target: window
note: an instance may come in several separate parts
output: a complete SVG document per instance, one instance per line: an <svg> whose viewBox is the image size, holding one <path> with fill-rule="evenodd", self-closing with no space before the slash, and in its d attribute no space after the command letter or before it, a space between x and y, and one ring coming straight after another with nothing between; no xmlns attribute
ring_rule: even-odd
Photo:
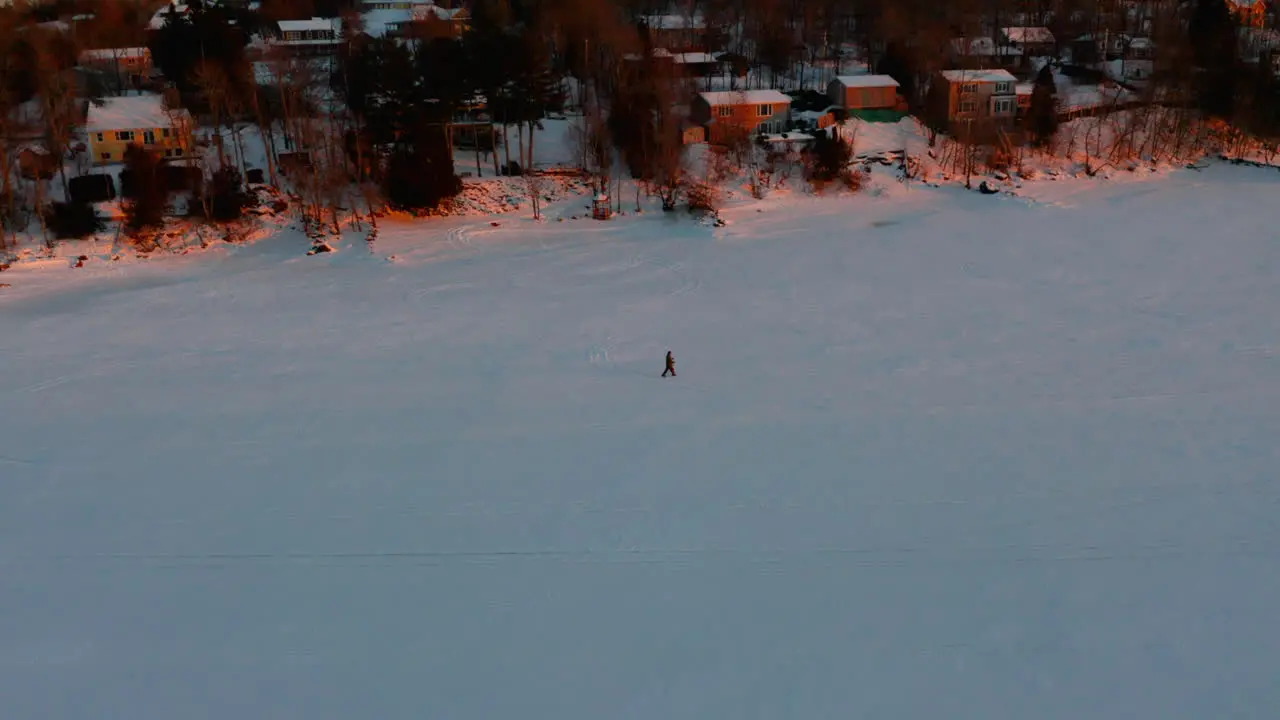
<svg viewBox="0 0 1280 720"><path fill-rule="evenodd" d="M100 132L96 134L96 140L100 142L104 141L104 133Z"/></svg>
<svg viewBox="0 0 1280 720"><path fill-rule="evenodd" d="M977 92L977 83L962 83L960 86L960 93L964 94L973 93Z"/></svg>
<svg viewBox="0 0 1280 720"><path fill-rule="evenodd" d="M718 117L731 117L733 114L733 110L732 106L720 106L716 108Z"/></svg>
<svg viewBox="0 0 1280 720"><path fill-rule="evenodd" d="M170 149L166 149L164 153L165 157L171 157L172 155L172 150Z"/></svg>
<svg viewBox="0 0 1280 720"><path fill-rule="evenodd" d="M134 137L134 133L131 131L117 131L116 136L117 140L126 141L131 141Z"/></svg>
<svg viewBox="0 0 1280 720"><path fill-rule="evenodd" d="M162 132L162 137L167 138L171 137L170 136L170 129L168 128L163 128L161 132Z"/></svg>
<svg viewBox="0 0 1280 720"><path fill-rule="evenodd" d="M996 83L995 94L1011 94L1013 91L1013 87L1012 83L1004 82Z"/></svg>
<svg viewBox="0 0 1280 720"><path fill-rule="evenodd" d="M1013 114L1015 107L1015 99L1011 98L993 98L992 103L992 112L997 115L1006 114Z"/></svg>
<svg viewBox="0 0 1280 720"><path fill-rule="evenodd" d="M763 104L759 105L757 109L759 117L769 117L773 115L773 106L770 104Z"/></svg>
<svg viewBox="0 0 1280 720"><path fill-rule="evenodd" d="M959 113L964 114L973 114L976 110L976 103L971 100L965 100L960 102L959 107Z"/></svg>
<svg viewBox="0 0 1280 720"><path fill-rule="evenodd" d="M102 160L110 160L111 158L111 153L109 152L101 152L100 156Z"/></svg>

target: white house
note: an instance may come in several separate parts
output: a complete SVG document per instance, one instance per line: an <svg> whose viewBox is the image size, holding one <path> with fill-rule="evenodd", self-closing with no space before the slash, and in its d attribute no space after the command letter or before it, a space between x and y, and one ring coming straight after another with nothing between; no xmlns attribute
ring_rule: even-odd
<svg viewBox="0 0 1280 720"><path fill-rule="evenodd" d="M950 46L954 61L965 66L992 67L1019 67L1023 63L1024 52L1018 47L1002 43L998 43L990 37L973 37L952 39Z"/></svg>
<svg viewBox="0 0 1280 720"><path fill-rule="evenodd" d="M1042 27L1006 27L1000 31L1007 46L1018 48L1025 56L1046 56L1053 55L1056 48L1056 38L1048 28Z"/></svg>
<svg viewBox="0 0 1280 720"><path fill-rule="evenodd" d="M306 20L278 20L279 37L271 40L272 45L286 49L298 55L318 55L334 53L342 41L341 21L335 18L313 18Z"/></svg>

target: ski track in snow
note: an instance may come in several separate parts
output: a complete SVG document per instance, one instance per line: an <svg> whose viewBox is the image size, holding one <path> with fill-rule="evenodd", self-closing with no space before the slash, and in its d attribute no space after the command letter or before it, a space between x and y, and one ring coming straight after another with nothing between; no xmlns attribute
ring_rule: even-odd
<svg viewBox="0 0 1280 720"><path fill-rule="evenodd" d="M720 229L668 212L556 223L583 203L547 208L548 223L522 218L381 223L376 256L345 241L332 255L305 257L305 239L289 235L200 257L86 268L14 266L0 310L0 704L12 718L528 718L532 720L876 717L1075 720L1269 718L1280 705L1280 523L1280 316L1275 173L1217 167L1111 180L1026 183L1015 198L890 183L862 196L815 199L788 191L725 209ZM666 350L675 352L679 377L660 379Z"/></svg>

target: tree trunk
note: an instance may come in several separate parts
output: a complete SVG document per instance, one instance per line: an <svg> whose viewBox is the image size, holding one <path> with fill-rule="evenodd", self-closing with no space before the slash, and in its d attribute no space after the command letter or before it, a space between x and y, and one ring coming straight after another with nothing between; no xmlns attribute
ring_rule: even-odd
<svg viewBox="0 0 1280 720"><path fill-rule="evenodd" d="M534 143L536 132L536 122L531 122L530 125L528 151L528 162L527 166L531 172L535 164L534 147Z"/></svg>
<svg viewBox="0 0 1280 720"><path fill-rule="evenodd" d="M519 143L518 154L520 161L522 174L527 172L527 167L525 167L524 150L525 146L524 141L524 122L518 122L518 135Z"/></svg>
<svg viewBox="0 0 1280 720"><path fill-rule="evenodd" d="M511 163L510 148L508 128L509 126L504 123L503 126L503 140L505 163L505 167L509 168Z"/></svg>
<svg viewBox="0 0 1280 720"><path fill-rule="evenodd" d="M233 119L231 129L232 135L235 147L238 157L239 164L242 172L246 169L246 161L243 143L240 132L235 126L235 122Z"/></svg>
<svg viewBox="0 0 1280 720"><path fill-rule="evenodd" d="M495 177L500 175L498 164L498 160L496 142L497 142L496 125L492 120L489 124L489 142L493 165L493 172Z"/></svg>

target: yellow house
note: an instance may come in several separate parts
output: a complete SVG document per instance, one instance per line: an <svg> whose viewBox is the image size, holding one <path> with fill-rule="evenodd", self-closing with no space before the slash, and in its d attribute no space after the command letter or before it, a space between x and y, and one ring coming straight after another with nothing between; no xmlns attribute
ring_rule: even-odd
<svg viewBox="0 0 1280 720"><path fill-rule="evenodd" d="M95 165L123 162L125 150L132 144L141 145L164 157L177 158L188 156L191 150L191 116L186 109L166 109L160 95L139 95L106 99L102 105L90 103L85 126L90 151Z"/></svg>

